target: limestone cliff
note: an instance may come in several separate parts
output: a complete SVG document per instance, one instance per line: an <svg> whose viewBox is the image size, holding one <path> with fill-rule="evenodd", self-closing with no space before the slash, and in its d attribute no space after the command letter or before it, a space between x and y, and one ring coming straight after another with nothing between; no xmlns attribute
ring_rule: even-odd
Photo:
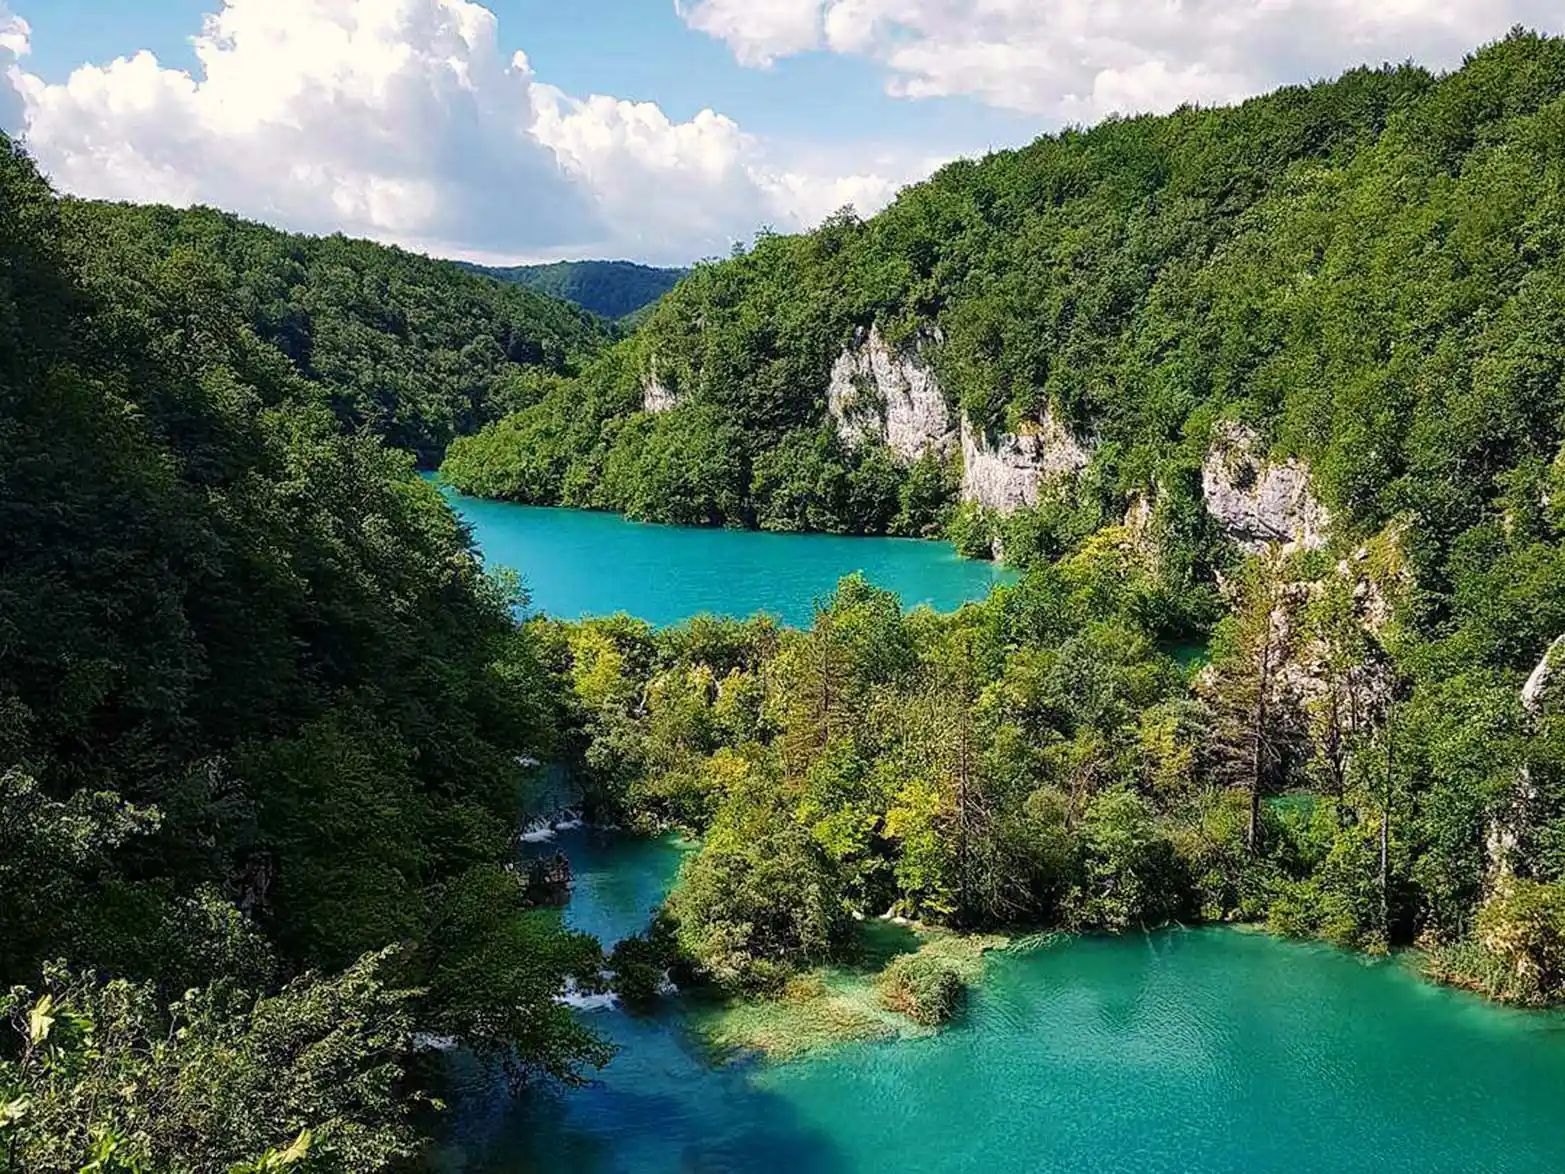
<svg viewBox="0 0 1565 1174"><path fill-rule="evenodd" d="M1518 772L1514 788L1506 801L1490 820L1485 846L1491 887L1496 887L1515 874L1515 862L1534 823L1536 808L1540 797L1538 784L1525 764ZM1557 700L1560 689L1565 682L1565 636L1561 636L1550 645L1526 681L1520 693L1520 702L1529 722L1536 723Z"/></svg>
<svg viewBox="0 0 1565 1174"><path fill-rule="evenodd" d="M642 378L643 400L643 410L650 413L662 413L673 409L679 402L679 395L660 381L656 356L651 359L649 370Z"/></svg>
<svg viewBox="0 0 1565 1174"><path fill-rule="evenodd" d="M1207 509L1246 552L1257 553L1276 542L1286 551L1324 548L1330 515L1310 491L1308 467L1298 460L1275 463L1266 458L1259 434L1241 424L1231 422L1220 425L1202 471L1203 493Z"/></svg>
<svg viewBox="0 0 1565 1174"><path fill-rule="evenodd" d="M1002 514L1037 505L1041 488L1050 480L1078 475L1091 459L1090 441L1080 440L1048 410L1035 426L1020 434L1000 433L991 438L975 430L966 418L962 419L961 436L963 460L961 499Z"/></svg>
<svg viewBox="0 0 1565 1174"><path fill-rule="evenodd" d="M1541 717L1545 708L1565 683L1565 636L1561 636L1553 643L1530 675L1522 690L1521 701L1524 709L1531 718Z"/></svg>
<svg viewBox="0 0 1565 1174"><path fill-rule="evenodd" d="M840 436L852 446L878 442L886 445L899 459L911 464L930 452L943 457L953 450L957 439L951 410L935 375L916 348L896 352L874 326L866 335L862 332L835 362L828 391L828 409Z"/></svg>

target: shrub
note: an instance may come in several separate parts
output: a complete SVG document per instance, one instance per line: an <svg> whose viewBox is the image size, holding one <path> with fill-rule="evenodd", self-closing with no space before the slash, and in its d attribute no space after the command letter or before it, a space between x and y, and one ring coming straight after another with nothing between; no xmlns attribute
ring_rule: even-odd
<svg viewBox="0 0 1565 1174"><path fill-rule="evenodd" d="M878 982L881 1003L888 1008L906 1015L920 1025L933 1026L948 1022L959 1009L966 992L965 981L951 960L923 953L897 956L881 973Z"/></svg>

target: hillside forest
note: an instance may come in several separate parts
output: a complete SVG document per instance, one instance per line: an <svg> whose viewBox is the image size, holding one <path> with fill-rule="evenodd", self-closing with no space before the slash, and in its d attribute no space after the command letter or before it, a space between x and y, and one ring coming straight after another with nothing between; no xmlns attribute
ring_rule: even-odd
<svg viewBox="0 0 1565 1174"><path fill-rule="evenodd" d="M889 913L952 930L1140 930L1168 923L1237 922L1375 953L1412 946L1430 976L1525 1006L1565 1002L1565 722L1559 702L1565 589L1565 42L1517 31L1441 77L1412 66L1367 69L1230 107L1110 121L944 170L868 221L844 211L808 235L760 237L744 254L697 266L626 339L584 310L447 265L357 241L294 237L222 215L59 199L16 143L0 152L0 1146L7 1173L406 1170L438 1127L438 1043L458 1040L524 1094L589 1078L611 1051L557 996L611 982L629 1003L653 996L664 973L736 997L771 997L812 966L853 955L859 919ZM912 609L860 578L844 579L806 630L711 617L660 630L628 617L519 622L517 578L485 570L470 537L415 469L441 461L446 481L472 493L676 522L946 537L1024 569L1020 581L948 616ZM661 917L610 957L540 900L513 842L543 762L568 767L594 820L699 836ZM899 964L887 996L922 1022L949 1016L962 978L929 959Z"/></svg>
<svg viewBox="0 0 1565 1174"><path fill-rule="evenodd" d="M545 264L499 267L468 264L463 267L499 281L519 285L554 298L582 307L607 320L633 326L643 319L654 305L686 275L686 270L674 268L657 268L626 261L564 261Z"/></svg>

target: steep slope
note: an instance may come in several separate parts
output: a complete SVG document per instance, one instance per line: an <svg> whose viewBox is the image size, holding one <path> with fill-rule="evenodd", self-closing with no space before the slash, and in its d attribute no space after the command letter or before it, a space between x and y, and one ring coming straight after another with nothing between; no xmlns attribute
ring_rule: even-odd
<svg viewBox="0 0 1565 1174"><path fill-rule="evenodd" d="M573 303L610 320L626 319L652 305L679 282L689 271L676 268L656 268L625 261L570 261L547 264L498 268L464 263L463 267L499 281L520 285L551 297Z"/></svg>
<svg viewBox="0 0 1565 1174"><path fill-rule="evenodd" d="M199 263L211 268L219 285L237 296L254 334L287 356L299 373L323 390L341 420L415 453L423 464L436 464L449 443L528 401L526 389L536 377L571 373L609 339L605 326L583 310L522 288L498 285L447 263L364 241L292 235L218 211L66 201L62 210L71 248L82 263L111 282L133 282L143 273L167 264Z"/></svg>
<svg viewBox="0 0 1565 1174"><path fill-rule="evenodd" d="M25 156L0 143L0 774L0 1011L7 1026L0 1044L0 1139L14 1169L231 1170L314 1130L310 1159L320 1169L374 1170L415 1152L415 1032L455 1035L500 1060L567 1076L605 1054L555 999L566 970L595 951L528 907L523 886L508 869L525 756L548 752L555 700L529 638L515 627L505 584L487 579L465 533L403 455L341 425L315 386L250 325L278 322L290 296L306 307L295 338L318 340L350 323L318 309L319 279L368 280L394 260L410 272L397 299L435 288L478 291L476 278L421 288L422 263L340 242L296 242L213 215L60 206ZM215 239L167 249L142 224Z"/></svg>
<svg viewBox="0 0 1565 1174"><path fill-rule="evenodd" d="M1194 552L1217 534L1202 503L1201 473L1218 418L1242 419L1279 458L1306 461L1322 505L1348 529L1370 534L1407 508L1427 512L1429 530L1444 542L1480 518L1500 471L1554 454L1559 138L1565 59L1562 42L1517 34L1440 79L1412 67L1355 71L1334 82L1286 89L1237 107L1113 121L1043 139L1025 149L952 165L868 222L838 216L808 236L760 238L748 256L697 267L636 334L570 384L455 450L446 471L458 486L481 493L622 510L641 517L862 532L928 532L960 498L967 545L982 549L1001 531L1015 560L1061 552L1142 500ZM1453 482L1436 470L1471 471Z"/></svg>

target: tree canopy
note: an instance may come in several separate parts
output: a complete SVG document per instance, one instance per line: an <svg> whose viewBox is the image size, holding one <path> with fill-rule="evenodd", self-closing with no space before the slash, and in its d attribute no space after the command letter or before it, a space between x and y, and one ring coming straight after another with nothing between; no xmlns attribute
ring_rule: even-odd
<svg viewBox="0 0 1565 1174"><path fill-rule="evenodd" d="M137 285L147 271L180 263L201 274L257 339L284 355L299 375L320 387L339 421L414 453L424 466L437 465L450 441L529 403L538 379L572 372L610 338L606 325L580 309L520 287L496 284L453 264L361 240L289 234L208 208L188 210L67 200L60 211L73 261L112 299Z"/></svg>
<svg viewBox="0 0 1565 1174"><path fill-rule="evenodd" d="M445 393L436 369L478 322L478 349L528 322L531 294L491 294L483 281L371 246L294 239L214 214L61 203L10 141L0 144L0 831L0 990L0 1014L0 1153L27 1171L227 1171L249 1161L371 1170L418 1148L408 1117L419 1093L415 1033L457 1037L515 1072L575 1078L607 1053L555 998L567 973L596 972L597 945L563 932L555 914L530 908L510 862L513 830L532 762L552 746L556 700L533 641L514 624L515 584L485 575L468 537L413 465L355 417L353 384L330 365L373 349ZM573 334L543 335L563 368L568 338L592 338L586 319L548 309ZM408 401L402 427L434 428L431 402ZM498 378L501 355L478 365Z"/></svg>
<svg viewBox="0 0 1565 1174"><path fill-rule="evenodd" d="M651 307L686 275L687 270L676 268L658 268L625 261L564 261L546 264L499 267L465 264L465 268L503 282L520 285L551 297L575 304L611 321L627 319Z"/></svg>

